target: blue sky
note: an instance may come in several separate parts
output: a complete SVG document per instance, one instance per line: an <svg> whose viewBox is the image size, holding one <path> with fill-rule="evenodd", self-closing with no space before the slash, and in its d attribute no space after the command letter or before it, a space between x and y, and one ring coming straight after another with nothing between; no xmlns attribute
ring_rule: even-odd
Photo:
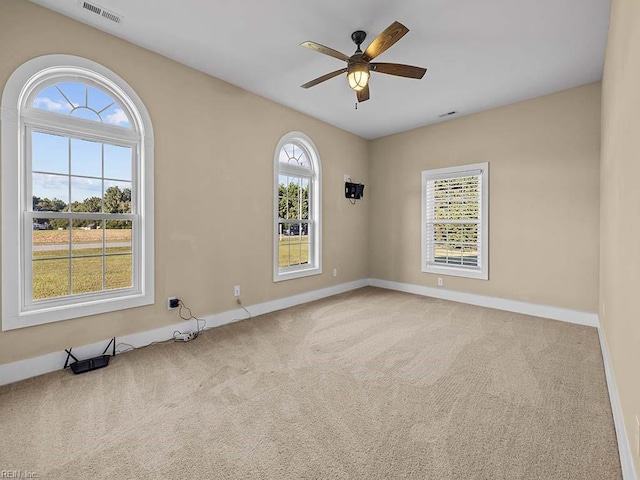
<svg viewBox="0 0 640 480"><path fill-rule="evenodd" d="M58 198L66 203L83 200L93 196L102 197L103 186L102 177L103 162L102 153L104 144L104 177L119 181L104 181L104 191L112 185L122 188L131 188L132 169L131 148L36 132L32 132L32 170L40 173L33 173L33 195L44 198ZM69 115L125 128L131 128L130 122L121 105L110 96L98 89L81 83L64 82L44 88L34 100L32 107L63 115Z"/></svg>
<svg viewBox="0 0 640 480"><path fill-rule="evenodd" d="M107 124L119 126L125 128L131 128L130 123L121 105L108 95L96 88L80 83L62 82L42 90L33 101L33 107L39 109L61 114L69 115L95 121L100 121Z"/></svg>
<svg viewBox="0 0 640 480"><path fill-rule="evenodd" d="M43 198L57 198L69 204L69 186L71 186L71 201L81 201L92 196L102 197L102 148L104 144L104 176L116 181L105 181L104 189L117 185L122 189L131 187L132 170L131 155L131 148L59 136L38 132L32 132L32 171L41 173L33 173L33 195Z"/></svg>

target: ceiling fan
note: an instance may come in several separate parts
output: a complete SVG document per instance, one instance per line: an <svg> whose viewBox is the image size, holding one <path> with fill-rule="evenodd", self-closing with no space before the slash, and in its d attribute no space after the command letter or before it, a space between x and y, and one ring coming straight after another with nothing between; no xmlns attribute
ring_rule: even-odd
<svg viewBox="0 0 640 480"><path fill-rule="evenodd" d="M420 79L427 73L425 68L401 64L389 63L371 63L371 61L395 44L410 30L397 21L392 24L373 40L363 53L360 47L366 37L366 32L360 30L352 33L351 38L357 46L356 52L350 57L340 52L312 41L303 42L301 46L308 48L347 62L347 67L324 75L300 86L307 89L346 72L349 85L356 93L358 102L364 102L370 98L369 85L370 71L408 78Z"/></svg>

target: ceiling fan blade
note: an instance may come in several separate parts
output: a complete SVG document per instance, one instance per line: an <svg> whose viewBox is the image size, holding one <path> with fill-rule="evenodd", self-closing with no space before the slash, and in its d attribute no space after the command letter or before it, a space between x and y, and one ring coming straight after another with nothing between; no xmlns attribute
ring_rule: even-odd
<svg viewBox="0 0 640 480"><path fill-rule="evenodd" d="M303 47L308 48L344 61L348 61L350 57L338 51L328 47L322 45L312 41L307 41L300 44Z"/></svg>
<svg viewBox="0 0 640 480"><path fill-rule="evenodd" d="M401 64L389 63L371 63L370 66L371 71L408 78L421 79L425 74L427 70L426 68L419 67Z"/></svg>
<svg viewBox="0 0 640 480"><path fill-rule="evenodd" d="M386 29L372 41L365 51L363 55L366 59L371 60L378 56L392 46L406 34L410 30L399 22L396 21Z"/></svg>
<svg viewBox="0 0 640 480"><path fill-rule="evenodd" d="M357 92L357 99L359 103L369 100L370 96L370 94L369 85L367 84L363 90Z"/></svg>
<svg viewBox="0 0 640 480"><path fill-rule="evenodd" d="M342 69L338 70L324 75L304 84L300 86L306 89L314 86L325 81L347 72L347 67Z"/></svg>

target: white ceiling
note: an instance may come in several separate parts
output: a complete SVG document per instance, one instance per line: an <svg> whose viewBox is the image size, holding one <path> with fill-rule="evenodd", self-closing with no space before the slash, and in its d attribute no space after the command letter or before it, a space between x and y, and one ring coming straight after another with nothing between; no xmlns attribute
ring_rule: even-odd
<svg viewBox="0 0 640 480"><path fill-rule="evenodd" d="M606 0L327 0L318 1L298 0L95 0L96 4L125 17L121 25L116 24L81 9L79 0L31 0L39 4L255 93L366 138L370 139L441 121L440 114L454 110L461 116L600 80L602 75L610 2ZM342 75L306 91L299 85L344 66L344 62L301 47L300 42L312 40L350 55L356 50L349 35L359 28L369 33L364 47L396 19L411 29L407 35L377 59L383 62L406 63L429 68L423 80L413 80L374 73L370 82L371 99L354 110L355 96Z"/></svg>

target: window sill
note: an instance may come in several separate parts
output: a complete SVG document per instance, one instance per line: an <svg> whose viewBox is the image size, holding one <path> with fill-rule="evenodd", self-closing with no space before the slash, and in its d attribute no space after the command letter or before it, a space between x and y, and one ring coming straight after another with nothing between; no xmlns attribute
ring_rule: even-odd
<svg viewBox="0 0 640 480"><path fill-rule="evenodd" d="M427 273L444 275L462 277L483 280L488 280L488 271L484 270L485 271L480 270L463 268L459 268L448 266L440 266L428 265L422 268L422 273Z"/></svg>
<svg viewBox="0 0 640 480"><path fill-rule="evenodd" d="M273 281L276 282L284 281L292 279L301 278L321 274L323 270L319 267L310 267L308 268L291 270L287 271L283 271L279 270L274 272L274 276Z"/></svg>
<svg viewBox="0 0 640 480"><path fill-rule="evenodd" d="M154 303L154 294L142 294L138 293L125 296L112 297L76 303L71 305L49 306L45 306L36 310L26 311L18 313L3 311L2 320L2 331L17 329L99 314L112 312L146 305L150 305Z"/></svg>

